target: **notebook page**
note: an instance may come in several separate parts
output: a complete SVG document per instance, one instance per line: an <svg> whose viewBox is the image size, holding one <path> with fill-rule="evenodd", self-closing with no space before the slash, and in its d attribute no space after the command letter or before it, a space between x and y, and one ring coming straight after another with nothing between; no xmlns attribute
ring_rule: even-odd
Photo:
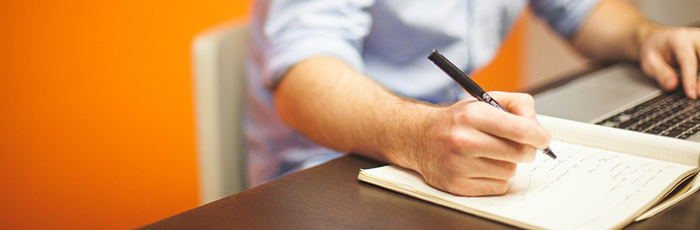
<svg viewBox="0 0 700 230"><path fill-rule="evenodd" d="M666 137L607 127L563 119L542 115L537 116L539 123L552 134L552 138L556 140L583 145L641 156L656 159L695 166L700 166L700 143L693 142ZM557 149L553 149L556 154Z"/></svg>
<svg viewBox="0 0 700 230"><path fill-rule="evenodd" d="M466 212L525 228L574 229L600 229L619 228L629 223L663 195L681 175L688 175L694 167L628 155L555 141L550 145L557 150L560 160L553 160L542 154L538 155L533 163L519 165L516 175L510 182L509 191L504 196L481 197L467 197L457 196L437 190L426 184L418 174L395 166L386 166L361 171L360 179L396 191Z"/></svg>
<svg viewBox="0 0 700 230"><path fill-rule="evenodd" d="M671 199L664 202L655 206L648 210L643 214L637 217L634 221L639 221L644 220L650 218L664 210L686 198L693 194L699 190L700 190L700 184L698 180L697 176L696 176L693 181L690 185L689 190L679 195L675 199Z"/></svg>

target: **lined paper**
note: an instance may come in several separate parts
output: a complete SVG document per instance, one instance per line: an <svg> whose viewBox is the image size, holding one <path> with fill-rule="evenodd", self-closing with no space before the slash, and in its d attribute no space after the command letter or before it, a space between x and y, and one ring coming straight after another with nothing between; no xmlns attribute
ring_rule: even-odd
<svg viewBox="0 0 700 230"><path fill-rule="evenodd" d="M700 143L626 130L590 124L541 115L536 116L541 125L551 133L553 139L555 140L598 148L656 159L694 166L700 166Z"/></svg>
<svg viewBox="0 0 700 230"><path fill-rule="evenodd" d="M579 145L553 141L550 146L558 153L558 159L554 160L542 154L538 155L533 163L519 165L515 177L510 180L510 186L507 194L501 196L481 197L467 197L457 196L437 190L425 183L417 173L394 166L386 166L361 171L359 179L371 183L377 184L392 190L466 212L526 228L575 229L597 229L620 228L631 222L676 184L678 180L695 171L691 166L628 155Z"/></svg>

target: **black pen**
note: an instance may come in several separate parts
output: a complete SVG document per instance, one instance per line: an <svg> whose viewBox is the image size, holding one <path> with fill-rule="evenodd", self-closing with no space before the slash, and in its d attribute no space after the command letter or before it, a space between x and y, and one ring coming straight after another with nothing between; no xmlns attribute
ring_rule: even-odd
<svg viewBox="0 0 700 230"><path fill-rule="evenodd" d="M428 57L432 61L449 76L459 84L463 87L462 88L475 98L479 100L487 103L503 111L509 112L503 107L494 99L488 94L477 84L463 72L445 57L436 50L434 48ZM549 146L541 151L553 159L556 159L557 157Z"/></svg>

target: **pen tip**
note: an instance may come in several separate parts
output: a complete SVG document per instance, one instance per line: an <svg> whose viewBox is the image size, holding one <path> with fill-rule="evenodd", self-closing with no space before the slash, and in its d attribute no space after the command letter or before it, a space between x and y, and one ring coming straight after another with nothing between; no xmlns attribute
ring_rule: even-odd
<svg viewBox="0 0 700 230"><path fill-rule="evenodd" d="M553 151L552 151L550 147L548 147L542 151L545 153L545 154L553 159L556 159L557 157Z"/></svg>

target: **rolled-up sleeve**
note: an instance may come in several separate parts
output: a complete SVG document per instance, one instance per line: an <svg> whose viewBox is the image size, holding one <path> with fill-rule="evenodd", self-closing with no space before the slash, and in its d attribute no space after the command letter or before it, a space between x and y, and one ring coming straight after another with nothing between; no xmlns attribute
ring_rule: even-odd
<svg viewBox="0 0 700 230"><path fill-rule="evenodd" d="M264 69L264 83L270 88L274 88L288 69L295 64L306 59L317 56L332 56L343 60L359 71L363 71L364 67L361 52L362 42L370 31L372 20L367 8L374 4L373 0L286 0L269 1L269 9L263 28L267 43L263 45L263 55L266 63Z"/></svg>
<svg viewBox="0 0 700 230"><path fill-rule="evenodd" d="M531 7L536 14L546 20L550 26L560 34L567 38L571 38L576 32L587 16L600 0L531 0Z"/></svg>

